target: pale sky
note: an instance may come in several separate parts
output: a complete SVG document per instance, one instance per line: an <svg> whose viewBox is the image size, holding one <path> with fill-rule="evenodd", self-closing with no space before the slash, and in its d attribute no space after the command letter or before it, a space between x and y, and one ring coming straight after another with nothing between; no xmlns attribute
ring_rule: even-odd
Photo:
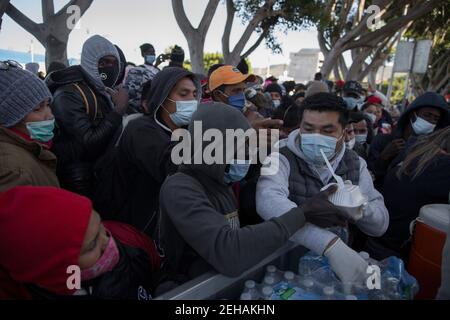
<svg viewBox="0 0 450 320"><path fill-rule="evenodd" d="M172 9L171 0L94 0L93 4L81 20L81 29L72 31L68 46L68 53L70 58L79 58L83 42L90 36L96 34L102 35L123 49L128 61L142 64L139 47L143 42L149 42L153 44L158 54L171 45L177 44L184 48L188 59L189 53L186 39L176 23ZM283 32L277 33L278 39L282 44L283 55L274 55L262 44L250 57L253 67L264 67L269 64L289 63L289 53L298 51L303 48L318 48L317 35L315 30L308 31L290 31L286 36ZM18 51L29 51L31 41L33 37L5 15L0 38L0 48ZM221 2L215 15L207 36L205 46L205 52L221 52L221 40L226 17L226 6ZM35 22L42 22L41 0L11 0L13 4ZM208 0L184 0L185 10L193 25L197 26L202 16ZM232 46L236 42L245 28L237 17L231 35ZM44 48L34 39L34 53L44 53ZM68 2L67 0L55 0L56 11ZM256 39L256 35L254 35L249 45Z"/></svg>

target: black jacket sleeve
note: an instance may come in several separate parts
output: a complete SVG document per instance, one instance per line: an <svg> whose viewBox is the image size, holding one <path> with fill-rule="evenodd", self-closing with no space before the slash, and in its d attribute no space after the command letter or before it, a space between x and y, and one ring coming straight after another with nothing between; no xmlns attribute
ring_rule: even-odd
<svg viewBox="0 0 450 320"><path fill-rule="evenodd" d="M375 136L369 149L368 160L368 167L370 171L374 173L375 177L379 177L381 178L385 176L389 167L390 161L383 160L380 156L383 151L386 147L393 139L390 135L379 135Z"/></svg>

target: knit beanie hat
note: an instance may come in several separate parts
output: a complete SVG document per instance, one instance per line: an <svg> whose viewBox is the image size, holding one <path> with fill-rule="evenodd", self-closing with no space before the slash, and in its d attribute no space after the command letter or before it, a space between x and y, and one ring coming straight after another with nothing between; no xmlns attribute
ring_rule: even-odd
<svg viewBox="0 0 450 320"><path fill-rule="evenodd" d="M71 295L75 292L67 287L67 267L74 265L78 265L79 257L92 212L92 205L91 200L64 190L50 187L26 187L17 187L0 194L0 269L7 273L14 282L25 284L34 284L53 293L61 295Z"/></svg>
<svg viewBox="0 0 450 320"><path fill-rule="evenodd" d="M43 81L30 72L16 67L11 66L6 70L0 70L0 125L9 128L17 124L22 120L35 108L44 100L52 97L51 93Z"/></svg>
<svg viewBox="0 0 450 320"><path fill-rule="evenodd" d="M318 93L329 93L329 88L327 84L323 82L319 81L312 81L308 86L308 88L306 92L306 97L309 97Z"/></svg>

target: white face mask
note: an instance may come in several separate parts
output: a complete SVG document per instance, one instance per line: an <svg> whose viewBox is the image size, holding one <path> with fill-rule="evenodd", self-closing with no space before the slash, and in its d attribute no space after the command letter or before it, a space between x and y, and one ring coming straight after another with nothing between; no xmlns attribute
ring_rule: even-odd
<svg viewBox="0 0 450 320"><path fill-rule="evenodd" d="M412 126L413 129L417 136L418 135L426 135L432 133L435 129L436 127L437 126L416 115L416 120L413 122L411 122Z"/></svg>
<svg viewBox="0 0 450 320"><path fill-rule="evenodd" d="M345 142L346 148L350 150L354 150L353 149L356 143L356 138L354 137L353 139L347 142Z"/></svg>

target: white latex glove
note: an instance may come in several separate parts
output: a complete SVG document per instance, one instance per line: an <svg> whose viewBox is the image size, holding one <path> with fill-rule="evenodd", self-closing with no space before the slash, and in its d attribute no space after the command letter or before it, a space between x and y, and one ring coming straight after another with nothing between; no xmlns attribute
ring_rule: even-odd
<svg viewBox="0 0 450 320"><path fill-rule="evenodd" d="M355 284L364 284L364 283L369 275L367 272L368 264L360 255L349 247L339 238L331 247L326 250L324 254L328 259L332 269L344 284L354 283Z"/></svg>

